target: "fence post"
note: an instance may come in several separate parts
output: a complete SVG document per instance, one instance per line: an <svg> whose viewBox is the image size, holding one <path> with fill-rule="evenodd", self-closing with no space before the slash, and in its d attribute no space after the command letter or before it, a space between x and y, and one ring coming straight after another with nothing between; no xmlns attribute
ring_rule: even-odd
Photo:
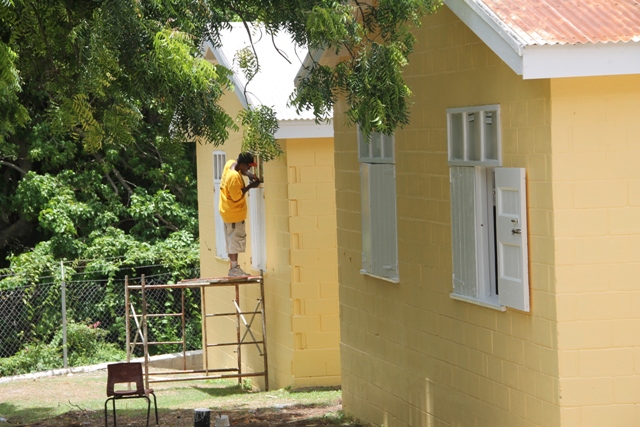
<svg viewBox="0 0 640 427"><path fill-rule="evenodd" d="M67 330L66 307L66 290L64 268L64 264L61 259L61 296L62 318L62 323L63 341L62 345L63 349L63 365L65 369L68 368L67 340Z"/></svg>

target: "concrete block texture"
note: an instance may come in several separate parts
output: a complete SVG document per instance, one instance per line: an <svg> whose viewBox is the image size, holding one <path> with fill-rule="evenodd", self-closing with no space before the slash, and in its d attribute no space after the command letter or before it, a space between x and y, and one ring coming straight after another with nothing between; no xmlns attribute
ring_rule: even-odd
<svg viewBox="0 0 640 427"><path fill-rule="evenodd" d="M285 156L264 164L264 189L266 252L265 291L270 380L270 388L336 385L340 385L338 313L337 256L333 142L331 138L279 140ZM216 235L212 170L212 145L197 145L201 270L202 277L226 276L229 267L227 261L216 258ZM206 328L210 337L228 342L235 340L235 323L225 325L207 319ZM235 367L235 357L230 351L210 354L209 366ZM240 150L241 131L232 134L224 146L215 148L225 150L227 159L235 158ZM233 295L215 296L207 291L207 311L227 306ZM241 268L250 272L251 240L251 221L247 219L248 233L247 252L240 255ZM231 91L222 98L223 107L233 115L240 107L237 97ZM242 359L248 370L262 370L261 359L255 355L249 354ZM297 363L296 354L302 351L313 351L315 356ZM308 361L322 365L321 369L299 367ZM251 300L251 310L259 294L246 297ZM308 299L311 313L301 311Z"/></svg>
<svg viewBox="0 0 640 427"><path fill-rule="evenodd" d="M640 128L638 124L640 79L638 75L581 78L524 80L513 71L445 6L434 15L423 18L423 26L415 32L418 41L404 75L414 94L410 123L396 133L397 223L400 282L396 284L361 275L362 231L356 132L339 117L335 122L336 182L343 401L345 411L377 426L490 426L565 427L607 425L624 426L640 425L640 410L631 406L638 401L640 366L640 290L638 286L640 242ZM528 196L530 313L497 310L450 299L452 265L449 167L447 163L447 108L500 104L502 166L526 169ZM347 108L342 99L335 105L338 113ZM310 300L300 306L306 314Z"/></svg>

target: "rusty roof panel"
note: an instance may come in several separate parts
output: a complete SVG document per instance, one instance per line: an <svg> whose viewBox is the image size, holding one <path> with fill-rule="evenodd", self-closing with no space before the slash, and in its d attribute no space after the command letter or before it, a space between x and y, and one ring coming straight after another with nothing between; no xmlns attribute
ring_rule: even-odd
<svg viewBox="0 0 640 427"><path fill-rule="evenodd" d="M471 0L487 9L501 21L526 44L532 45L555 44L577 44L619 42L640 41L640 1L634 0L478 0Z"/></svg>

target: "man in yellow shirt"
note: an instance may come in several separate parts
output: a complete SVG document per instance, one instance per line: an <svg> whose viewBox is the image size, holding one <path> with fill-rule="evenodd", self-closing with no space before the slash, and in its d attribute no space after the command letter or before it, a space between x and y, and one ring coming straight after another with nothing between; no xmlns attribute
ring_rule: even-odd
<svg viewBox="0 0 640 427"><path fill-rule="evenodd" d="M245 196L247 191L260 185L260 180L249 171L251 167L256 166L253 155L247 152L239 153L238 159L227 161L222 172L220 188L219 211L225 225L226 244L230 265L229 276L248 276L238 265L238 253L244 253L246 243L245 222L247 215L247 206ZM245 185L243 175L249 177L249 184Z"/></svg>

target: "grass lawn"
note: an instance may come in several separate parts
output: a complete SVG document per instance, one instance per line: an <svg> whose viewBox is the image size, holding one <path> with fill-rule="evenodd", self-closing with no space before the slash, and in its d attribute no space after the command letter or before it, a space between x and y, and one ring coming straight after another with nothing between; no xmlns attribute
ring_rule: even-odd
<svg viewBox="0 0 640 427"><path fill-rule="evenodd" d="M216 414L228 414L232 426L249 425L253 427L264 426L362 426L362 424L346 419L341 412L341 391L333 389L303 390L299 391L279 390L264 392L250 392L241 388L235 380L200 380L150 384L157 396L160 425L180 427L194 425L194 408L211 408L211 427ZM0 384L0 417L5 419L7 423L0 423L8 427L21 426L79 427L104 425L104 404L106 397L106 370L89 373L31 379L22 379ZM146 419L146 402L142 399L116 401L118 426L144 426ZM109 410L109 425L113 425L112 414Z"/></svg>

